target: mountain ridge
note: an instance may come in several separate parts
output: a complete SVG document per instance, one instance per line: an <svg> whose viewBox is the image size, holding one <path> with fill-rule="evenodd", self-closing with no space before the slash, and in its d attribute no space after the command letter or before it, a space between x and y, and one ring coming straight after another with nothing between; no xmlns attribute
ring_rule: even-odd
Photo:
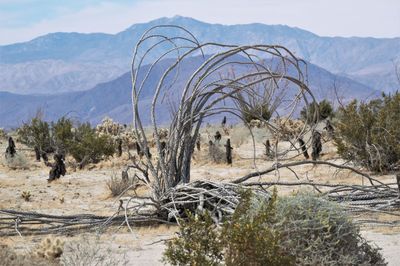
<svg viewBox="0 0 400 266"><path fill-rule="evenodd" d="M68 114L81 121L88 121L94 124L99 123L105 116L109 116L122 123L132 123L131 94L131 75L128 71L114 80L98 84L91 89L84 91L68 92L52 95L24 95L7 92L0 92L0 127L5 127L7 128L16 127L27 121L34 116L37 110L41 110L46 120L53 121L63 116ZM360 99L379 95L379 92L348 78L335 75L313 64L308 64L308 74L310 87L318 99L328 98L330 100L335 101L336 93L342 95L346 93L346 90L351 90L351 96L344 99L346 101L352 98L358 98ZM150 120L148 110L157 83L163 72L172 59L165 59L161 61L159 66L155 68L145 85L139 105L144 115L143 119L144 123L148 124ZM201 56L187 58L181 68L182 72L175 84L174 89L182 88L185 83L185 78L189 77L193 72L205 59ZM161 122L167 121L169 117L168 105L161 105L159 111ZM146 64L141 71L145 74L150 65ZM173 97L179 97L178 92ZM239 72L244 70L238 69L234 69ZM336 83L336 88L331 86Z"/></svg>
<svg viewBox="0 0 400 266"><path fill-rule="evenodd" d="M259 23L232 25L212 24L186 17L176 16L171 18L164 17L144 23L135 24L116 34L96 33L53 33L38 37L28 42L0 46L0 64L4 67L15 67L13 71L0 73L0 90L5 90L17 93L52 92L61 92L71 90L77 91L90 89L95 84L108 81L124 73L130 66L130 61L134 45L146 29L159 24L174 24L183 26L189 30L202 42L212 41L235 44L254 43L273 44L280 44L292 50L296 55L333 73L347 76L366 85L387 91L396 89L398 85L394 72L392 60L400 57L400 38L346 37L332 37L320 36L302 29L285 25L267 25ZM42 83L40 77L32 81L32 73L25 73L22 69L18 69L15 63L30 62L37 65L37 69L44 72L49 72L48 67L40 65L40 60L60 60L76 69L85 69L71 74L72 70L66 73L50 74L49 80L55 79L57 82ZM92 64L94 69L103 67L107 72L102 76L96 75L96 71L90 71L84 64ZM57 90L53 87L54 83L62 85ZM19 80L12 79L16 75L21 75ZM29 87L30 82L37 84L37 86ZM78 80L82 80L81 84L77 84Z"/></svg>

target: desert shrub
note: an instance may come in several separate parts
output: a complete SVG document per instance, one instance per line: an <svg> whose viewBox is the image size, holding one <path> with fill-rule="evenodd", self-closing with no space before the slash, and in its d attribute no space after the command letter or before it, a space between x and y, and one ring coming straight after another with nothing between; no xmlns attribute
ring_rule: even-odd
<svg viewBox="0 0 400 266"><path fill-rule="evenodd" d="M187 213L188 218L186 221L182 220L179 232L178 233L178 237L166 243L168 244L163 256L163 260L165 263L169 263L173 265L220 265L223 258L223 241L221 233L217 228L211 216L207 213L197 216Z"/></svg>
<svg viewBox="0 0 400 266"><path fill-rule="evenodd" d="M4 162L3 164L9 168L14 170L19 169L29 169L30 166L25 157L22 153L16 153L13 157L9 156L4 156Z"/></svg>
<svg viewBox="0 0 400 266"><path fill-rule="evenodd" d="M215 225L207 213L202 215L192 216L186 221L182 222L178 236L167 244L163 260L174 265L317 265L387 265L376 247L371 247L360 234L359 227L353 223L339 207L335 204L308 194L303 194L277 199L276 191L268 202L262 199L257 199L248 192L245 192L240 203L231 218L219 228Z"/></svg>
<svg viewBox="0 0 400 266"><path fill-rule="evenodd" d="M110 179L107 183L107 186L111 193L113 197L119 196L120 195L129 188L135 188L137 184L137 183L135 180L128 177L127 179L119 178L114 175Z"/></svg>
<svg viewBox="0 0 400 266"><path fill-rule="evenodd" d="M212 163L221 163L225 162L225 157L226 159L224 148L223 150L222 144L215 142L214 143L210 145L210 143L207 145L209 145L208 150L208 155Z"/></svg>
<svg viewBox="0 0 400 266"><path fill-rule="evenodd" d="M74 141L71 142L68 149L73 158L80 164L80 167L82 167L89 163L98 163L101 159L106 158L113 155L115 151L115 148L113 140L110 136L106 135L100 135L96 134L95 129L91 128L90 123L83 123L76 128L74 136Z"/></svg>
<svg viewBox="0 0 400 266"><path fill-rule="evenodd" d="M353 223L340 207L336 204L308 194L300 194L295 196L281 198L277 203L276 210L277 208L275 230L279 231L283 237L283 246L286 252L294 256L298 265L386 265L378 249L369 245L360 233L359 227Z"/></svg>
<svg viewBox="0 0 400 266"><path fill-rule="evenodd" d="M41 151L47 152L51 152L57 149L65 151L73 138L73 123L70 119L63 117L59 119L56 123L49 123L43 120L39 117L34 117L30 122L25 124L17 130L18 140L23 143L32 148L37 147Z"/></svg>
<svg viewBox="0 0 400 266"><path fill-rule="evenodd" d="M231 219L224 224L222 231L224 238L225 249L224 254L225 265L293 265L294 257L289 253L285 253L282 244L282 234L272 226L276 223L276 191L267 203L264 198L255 198L249 191L243 194L242 199Z"/></svg>
<svg viewBox="0 0 400 266"><path fill-rule="evenodd" d="M69 152L69 146L70 146L72 142L74 137L73 130L73 121L67 118L63 117L56 122L57 123L52 123L53 143L57 150L61 151L65 154Z"/></svg>
<svg viewBox="0 0 400 266"><path fill-rule="evenodd" d="M23 143L32 148L37 147L40 151L47 152L51 152L53 149L51 134L51 128L48 122L42 120L39 115L37 116L28 123L23 124L17 131L18 139L21 143Z"/></svg>
<svg viewBox="0 0 400 266"><path fill-rule="evenodd" d="M167 243L167 247L164 254L163 260L173 265L219 265L223 264L230 265L293 265L294 258L288 254L284 254L281 244L281 238L280 233L274 230L270 225L275 222L275 210L276 192L269 202L264 204L260 204L261 199L257 199L251 196L250 192L244 192L242 201L237 208L230 221L226 221L220 229L214 224L213 220L207 212L196 216L188 215L188 221L182 221L178 237Z"/></svg>
<svg viewBox="0 0 400 266"><path fill-rule="evenodd" d="M118 254L114 251L112 251L109 245L105 246L102 246L98 238L94 239L90 239L85 236L74 241L66 242L64 246L64 251L60 259L60 264L66 266L104 266L113 265L117 266L128 265L128 261L125 254Z"/></svg>
<svg viewBox="0 0 400 266"><path fill-rule="evenodd" d="M318 104L314 102L309 104L310 105L306 106L301 110L300 115L301 119L309 124L316 123L320 121L334 116L334 111L332 106L330 102L325 99L318 103ZM318 113L316 113L316 109L318 109Z"/></svg>
<svg viewBox="0 0 400 266"><path fill-rule="evenodd" d="M400 152L400 118L398 114L400 113L400 94L396 93L393 95L383 95L382 99L373 100L368 103L359 103L355 100L338 110L338 121L336 127L336 135L335 142L339 155L348 160L352 160L373 171L380 172L390 171L399 169Z"/></svg>
<svg viewBox="0 0 400 266"><path fill-rule="evenodd" d="M250 133L248 128L241 126L239 127L235 127L230 134L231 142L234 147L238 147L247 142L252 142L252 140L251 135L252 134L256 143L260 143L272 136L266 128L258 128L256 127L251 129L251 134Z"/></svg>
<svg viewBox="0 0 400 266"><path fill-rule="evenodd" d="M251 120L269 121L274 113L282 102L285 91L288 85L285 83L276 84L273 80L258 82L259 77L249 77L245 80L248 82L248 87L234 94L233 101L240 111L242 119L248 124ZM275 68L278 73L283 66L276 65ZM235 76L233 69L231 75Z"/></svg>
<svg viewBox="0 0 400 266"><path fill-rule="evenodd" d="M102 159L113 155L115 151L114 142L111 136L106 134L101 135L96 133L95 129L91 127L89 123L79 124L76 129L72 120L64 117L61 118L55 123L50 124L44 121L39 117L35 117L27 124L18 129L18 140L32 148L38 148L41 154L43 152L47 153L56 151L65 155L70 154L76 161L82 167L88 163L97 163Z"/></svg>

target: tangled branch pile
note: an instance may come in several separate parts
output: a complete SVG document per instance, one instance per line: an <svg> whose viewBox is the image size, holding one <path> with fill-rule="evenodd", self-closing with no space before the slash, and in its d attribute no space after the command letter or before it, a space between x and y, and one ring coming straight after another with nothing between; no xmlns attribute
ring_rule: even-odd
<svg viewBox="0 0 400 266"><path fill-rule="evenodd" d="M187 213L199 213L208 212L217 223L233 213L240 201L242 188L238 185L232 184L222 184L206 181L198 181L188 184L183 184L170 189L159 201L155 201L151 198L145 197L128 198L120 207L117 213L111 216L101 216L88 214L78 215L49 215L31 212L27 212L10 210L0 210L0 219L1 223L0 232L0 236L6 236L20 234L65 234L78 231L97 230L115 225L128 225L128 227L157 223L176 223L179 219L187 217ZM267 200L270 194L260 189L252 189L253 193L259 197Z"/></svg>

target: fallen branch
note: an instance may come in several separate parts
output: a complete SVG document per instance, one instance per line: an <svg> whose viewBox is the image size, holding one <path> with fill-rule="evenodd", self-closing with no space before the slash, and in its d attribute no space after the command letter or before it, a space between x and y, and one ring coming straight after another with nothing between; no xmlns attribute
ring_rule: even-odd
<svg viewBox="0 0 400 266"><path fill-rule="evenodd" d="M339 169L343 169L352 171L359 175L360 175L368 179L372 186L375 186L374 182L385 186L385 184L373 178L367 174L360 171L352 167L344 165L339 165L331 162L321 161L306 160L304 161L300 161L292 162L284 164L275 164L271 167L263 171L259 171L251 173L245 176L235 180L232 183L236 184L244 182L253 177L259 177L261 176L277 170L277 169L303 165L309 164L318 165L326 165L334 167Z"/></svg>

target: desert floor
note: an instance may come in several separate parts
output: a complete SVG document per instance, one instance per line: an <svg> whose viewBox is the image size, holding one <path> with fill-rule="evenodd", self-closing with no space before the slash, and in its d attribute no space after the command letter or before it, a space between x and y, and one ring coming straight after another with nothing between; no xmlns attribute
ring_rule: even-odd
<svg viewBox="0 0 400 266"><path fill-rule="evenodd" d="M4 139L0 145L1 156L0 163L0 209L10 209L32 211L50 214L77 214L87 213L103 215L112 215L117 209L119 204L118 199L111 196L107 183L112 176L120 177L121 169L129 163L126 153L120 158L113 158L95 165L91 165L82 170L74 171L70 166L66 176L51 183L47 183L49 168L40 162L35 162L33 152L28 150L22 145L17 142L17 147L24 156L28 164L28 169L11 170L5 164L3 153L6 147ZM113 227L100 235L82 233L74 236L60 236L66 243L81 242L89 242L91 247L106 251L109 256L116 260L125 259L129 261L128 265L162 265L161 259L164 248L164 240L172 238L178 227L174 226L159 225L161 226L135 228L133 233L129 232L126 227L121 228ZM201 152L195 152L192 170L192 180L203 179L227 182L243 176L257 169L261 170L271 166L274 162L266 160L263 155L264 147L261 143L256 145L256 159L253 161L253 145L249 138L245 136L232 136L234 157L233 165L217 164L209 162L207 155L207 148L204 146ZM400 265L400 258L398 254L400 247L400 228L366 225L362 225L362 233L366 238L380 247L384 256L390 265ZM299 178L321 182L359 184L363 182L361 177L347 171L338 172L333 168L322 165L318 166L306 165L294 168ZM30 252L47 236L14 236L0 238L0 244L5 244L11 246L18 252ZM262 180L296 181L294 174L288 170L280 170L279 172L263 176ZM324 144L322 160L327 160L338 163L343 162L336 155L334 146L330 143ZM305 190L310 188L289 187L291 188L279 188L279 194L287 194L300 189ZM30 201L26 201L21 197L22 191L29 191L32 195ZM378 177L382 182L393 182L393 176L388 175ZM290 160L302 160L301 156ZM375 219L386 219L376 215ZM282 148L289 143L283 143Z"/></svg>

